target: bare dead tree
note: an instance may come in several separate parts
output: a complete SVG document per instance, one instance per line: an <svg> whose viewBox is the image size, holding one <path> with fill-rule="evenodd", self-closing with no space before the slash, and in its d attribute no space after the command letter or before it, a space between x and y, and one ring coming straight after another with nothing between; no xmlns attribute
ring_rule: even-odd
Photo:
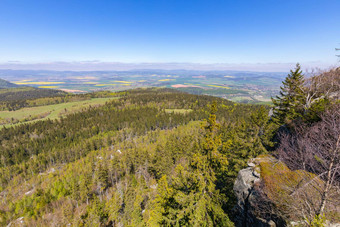
<svg viewBox="0 0 340 227"><path fill-rule="evenodd" d="M312 105L312 104L321 99L328 98L340 98L340 68L335 68L328 71L312 70L309 74L313 75L305 80L304 89L305 95L306 93L305 100L304 109L307 111Z"/></svg>
<svg viewBox="0 0 340 227"><path fill-rule="evenodd" d="M282 135L281 145L278 152L280 160L287 164L290 169L294 170L295 175L291 175L298 179L298 184L293 184L289 183L293 180L288 178L284 180L286 187L282 187L288 196L279 199L277 203L283 203L285 207L310 220L317 215L327 215L332 212L340 215L340 105L338 105L329 110L321 116L321 121L316 123L310 127L300 126L296 128L296 132L292 135Z"/></svg>

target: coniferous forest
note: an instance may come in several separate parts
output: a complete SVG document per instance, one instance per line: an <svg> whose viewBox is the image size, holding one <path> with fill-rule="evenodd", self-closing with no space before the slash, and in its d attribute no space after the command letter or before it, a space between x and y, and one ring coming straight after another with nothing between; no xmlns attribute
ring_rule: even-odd
<svg viewBox="0 0 340 227"><path fill-rule="evenodd" d="M144 88L115 93L106 93L75 96L82 99L91 96L119 97L100 106L90 107L54 120L42 120L31 123L25 123L12 127L3 127L0 131L0 225L53 226L234 226L237 200L233 188L239 171L247 167L249 159L270 156L285 164L292 171L298 170L306 176L298 182L302 184L312 177L322 191L320 198L307 194L303 196L276 186L275 175L261 170L265 185L258 185L267 207L262 207L265 215L271 214L287 226L290 220L299 220L301 224L311 225L329 220L335 223L340 217L336 198L339 188L340 151L339 138L339 111L339 68L307 79L298 65L286 78L279 94L273 101L273 106L241 104L210 96L188 94L171 89L153 88ZM287 210L287 201L292 198L298 201L313 201L314 210L295 216ZM36 100L55 101L67 102L73 98L62 93L45 99L37 95ZM34 103L35 97L25 102L15 108L21 108L29 103ZM304 185L304 192L312 189ZM2 101L8 101L15 104L15 99ZM305 145L302 141L310 141Z"/></svg>

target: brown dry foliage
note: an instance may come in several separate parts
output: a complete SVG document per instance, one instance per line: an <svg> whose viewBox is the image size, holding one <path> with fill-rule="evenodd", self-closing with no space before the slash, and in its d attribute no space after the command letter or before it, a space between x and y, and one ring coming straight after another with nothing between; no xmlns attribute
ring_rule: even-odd
<svg viewBox="0 0 340 227"><path fill-rule="evenodd" d="M312 76L305 81L305 87L307 94L307 96L313 96L314 98L321 97L329 97L339 99L340 97L340 67L336 68L334 68L328 71L324 71L316 70L311 72Z"/></svg>
<svg viewBox="0 0 340 227"><path fill-rule="evenodd" d="M279 205L290 207L294 213L310 220L316 215L324 214L330 219L340 219L340 105L338 104L324 113L321 117L321 121L316 123L312 126L308 126L301 124L297 126L294 134L289 134L281 135L281 144L278 153L279 159L288 165L288 167L298 174L301 179L299 183L295 186L289 184L295 177L288 177L285 181L288 183L284 183L287 187L286 192L291 191L289 197L294 201L299 201L297 205L293 202L291 202L283 196L284 201L279 201Z"/></svg>

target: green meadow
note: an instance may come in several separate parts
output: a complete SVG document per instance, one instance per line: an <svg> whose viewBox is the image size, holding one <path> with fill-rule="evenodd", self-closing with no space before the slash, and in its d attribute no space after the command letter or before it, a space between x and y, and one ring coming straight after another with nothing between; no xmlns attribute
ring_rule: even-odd
<svg viewBox="0 0 340 227"><path fill-rule="evenodd" d="M13 119L15 123L9 123L0 125L0 128L4 127L9 127L28 122L31 122L41 120L51 119L51 120L59 118L68 114L80 111L85 108L92 106L97 106L105 104L107 102L119 97L113 97L109 98L95 98L87 100L70 102L57 104L34 107L23 108L15 111L0 111L0 123L8 119Z"/></svg>

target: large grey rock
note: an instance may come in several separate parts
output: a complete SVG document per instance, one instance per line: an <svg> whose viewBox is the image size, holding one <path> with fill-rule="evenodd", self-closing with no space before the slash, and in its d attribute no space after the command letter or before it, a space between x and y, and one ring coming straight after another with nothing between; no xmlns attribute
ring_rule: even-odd
<svg viewBox="0 0 340 227"><path fill-rule="evenodd" d="M233 189L237 199L237 204L234 210L235 216L234 218L235 226L244 227L276 227L275 221L270 220L266 220L260 217L256 217L253 213L254 208L256 204L257 193L253 186L261 181L260 177L260 173L256 171L255 164L252 163L248 163L248 166L252 166L239 171L238 176L234 184Z"/></svg>
<svg viewBox="0 0 340 227"><path fill-rule="evenodd" d="M252 172L254 172L252 167L248 167L248 168L240 170L238 174L238 176L234 184L233 190L237 198L237 202L240 207L244 207L245 203L251 192L255 183L260 181L260 177L259 174L255 174Z"/></svg>

